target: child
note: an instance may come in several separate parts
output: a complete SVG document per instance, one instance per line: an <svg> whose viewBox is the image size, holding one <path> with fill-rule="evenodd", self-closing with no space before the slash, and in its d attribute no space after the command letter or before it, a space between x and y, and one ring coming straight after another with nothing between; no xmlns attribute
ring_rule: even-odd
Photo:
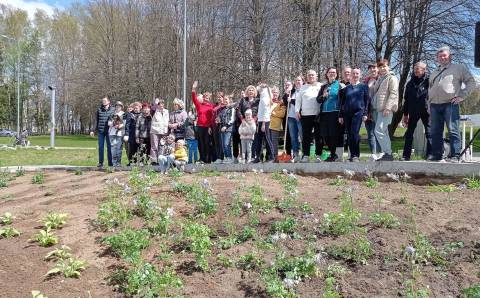
<svg viewBox="0 0 480 298"><path fill-rule="evenodd" d="M181 139L176 142L174 156L175 154L175 159L174 163L177 168L178 169L183 171L185 165L188 160L187 152L186 152L184 140Z"/></svg>
<svg viewBox="0 0 480 298"><path fill-rule="evenodd" d="M185 137L187 142L188 148L188 163L195 163L198 159L198 141L196 138L196 113L194 107L192 107L192 109L188 114Z"/></svg>
<svg viewBox="0 0 480 298"><path fill-rule="evenodd" d="M251 162L252 152L252 145L253 141L256 131L256 124L252 116L252 110L248 108L245 112L245 117L241 124L239 128L239 132L241 141L241 145L244 157L246 163Z"/></svg>
<svg viewBox="0 0 480 298"><path fill-rule="evenodd" d="M111 146L113 167L117 167L121 165L121 161L123 141L123 137L125 133L125 127L123 107L123 102L118 101L115 106L115 112L112 118L108 121L109 131L109 135Z"/></svg>
<svg viewBox="0 0 480 298"><path fill-rule="evenodd" d="M139 155L141 156L141 160L148 161L148 156L150 152L150 134L151 124L152 118L150 112L150 106L147 102L142 105L142 114L137 118L136 125L136 129L135 134L136 142L139 146Z"/></svg>
<svg viewBox="0 0 480 298"><path fill-rule="evenodd" d="M175 136L173 135L168 135L168 136L161 138L160 141L158 152L158 164L159 162L161 172L164 173L168 170L175 159L174 154L174 146Z"/></svg>

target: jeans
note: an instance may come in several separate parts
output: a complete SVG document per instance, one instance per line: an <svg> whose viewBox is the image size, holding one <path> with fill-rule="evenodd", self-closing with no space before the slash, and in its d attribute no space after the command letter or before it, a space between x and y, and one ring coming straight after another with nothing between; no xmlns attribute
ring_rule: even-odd
<svg viewBox="0 0 480 298"><path fill-rule="evenodd" d="M123 147L123 137L121 136L111 135L109 136L111 145L112 161L113 166L120 166L121 164L122 150L123 150L122 145Z"/></svg>
<svg viewBox="0 0 480 298"><path fill-rule="evenodd" d="M371 120L367 120L365 123L365 127L367 131L368 143L372 154L376 154L377 152L380 148L378 141L375 136L375 120L374 122L372 118Z"/></svg>
<svg viewBox="0 0 480 298"><path fill-rule="evenodd" d="M461 150L461 143L459 129L459 125L460 113L458 104L447 103L443 104L432 104L430 105L432 150L432 156L436 159L441 159L443 156L443 135L444 127L446 124L449 135L450 147L450 153L449 157L459 157Z"/></svg>
<svg viewBox="0 0 480 298"><path fill-rule="evenodd" d="M175 160L175 158L173 154L167 156L161 155L158 156L158 160L160 167L161 172L164 173L171 167Z"/></svg>
<svg viewBox="0 0 480 298"><path fill-rule="evenodd" d="M393 116L393 112L390 112L388 116L384 117L383 112L378 111L374 114L375 126L375 135L378 142L380 146L380 150L376 150L390 155L392 154L391 144L391 140L390 140L388 128L392 121Z"/></svg>
<svg viewBox="0 0 480 298"><path fill-rule="evenodd" d="M269 126L270 122L263 122L259 121L258 123L257 132L255 135L255 142L254 140L255 145L256 159L261 160L262 158L263 145L263 141L265 141L266 151L266 156L267 156L266 160L273 160L274 158L272 154L273 152L273 146L271 138ZM261 128L265 123L265 132L264 130L263 132Z"/></svg>
<svg viewBox="0 0 480 298"><path fill-rule="evenodd" d="M298 120L294 118L289 117L288 120L288 132L290 136L292 146L293 154L298 157L298 153L300 149L300 141L302 138L302 129L301 122Z"/></svg>
<svg viewBox="0 0 480 298"><path fill-rule="evenodd" d="M418 122L420 118L425 128L425 134L427 142L426 154L428 157L431 153L431 138L430 131L429 114L427 112L420 114L415 114L409 115L409 119L406 133L405 134L405 141L403 153L403 158L409 159L411 156L413 137Z"/></svg>
<svg viewBox="0 0 480 298"><path fill-rule="evenodd" d="M241 141L242 153L245 160L245 162L249 162L252 158L252 146L253 140L251 139L242 139Z"/></svg>
<svg viewBox="0 0 480 298"><path fill-rule="evenodd" d="M99 164L103 165L104 161L104 149L105 149L104 145L105 141L107 145L107 154L108 166L113 166L112 156L110 139L108 135L108 131L107 133L103 132L98 132L98 140L99 160Z"/></svg>
<svg viewBox="0 0 480 298"><path fill-rule="evenodd" d="M187 140L188 148L188 163L195 163L198 159L198 141L195 139L189 139Z"/></svg>
<svg viewBox="0 0 480 298"><path fill-rule="evenodd" d="M221 142L223 146L223 153L225 158L232 158L232 140L231 135L232 137L232 132L230 131L224 131L226 132L221 132L220 136Z"/></svg>
<svg viewBox="0 0 480 298"><path fill-rule="evenodd" d="M350 158L356 157L360 157L360 136L359 132L361 127L362 121L363 112L362 111L352 114L345 114L344 119L345 123L345 127L348 135L348 144L350 152Z"/></svg>

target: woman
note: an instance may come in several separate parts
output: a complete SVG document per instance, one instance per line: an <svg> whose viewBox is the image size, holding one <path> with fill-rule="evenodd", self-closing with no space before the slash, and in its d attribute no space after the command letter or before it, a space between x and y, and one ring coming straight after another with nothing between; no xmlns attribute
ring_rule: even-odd
<svg viewBox="0 0 480 298"><path fill-rule="evenodd" d="M281 99L279 99L279 89L275 85L272 89L272 97L273 95L272 102L273 100L272 111L270 117L270 132L272 140L273 150L273 157L277 163L278 152L279 138L282 133L283 129L283 119L285 118L286 108Z"/></svg>
<svg viewBox="0 0 480 298"><path fill-rule="evenodd" d="M225 108L221 111L219 116L220 120L220 138L223 149L224 163L233 163L232 154L232 132L233 126L235 119L235 111L234 106L231 101L231 97L227 95L224 99Z"/></svg>
<svg viewBox="0 0 480 298"><path fill-rule="evenodd" d="M295 111L295 102L300 90L304 84L304 80L303 76L299 76L295 78L294 85L293 87L291 82L286 82L285 87L285 94L283 98L284 105L286 106L290 105L287 112L287 123L289 138L291 142L291 146L293 151L292 162L299 162L300 160L299 149L300 151L300 144L302 137L302 131L301 122L296 118Z"/></svg>
<svg viewBox="0 0 480 298"><path fill-rule="evenodd" d="M128 144L129 148L128 157L128 166L130 166L132 162L134 162L139 148L136 142L136 122L141 112L142 104L139 102L133 102L133 108L132 112L127 114L125 130L125 136L127 136Z"/></svg>
<svg viewBox="0 0 480 298"><path fill-rule="evenodd" d="M108 121L109 131L109 135L111 146L112 162L114 167L118 167L121 166L121 161L123 141L123 137L125 133L125 128L124 113L123 109L124 107L122 101L117 101L115 105L115 112L112 117Z"/></svg>
<svg viewBox="0 0 480 298"><path fill-rule="evenodd" d="M156 102L153 114L152 119L150 134L150 143L151 147L150 152L150 157L153 165L158 165L158 161L160 140L168 134L169 129L170 125L169 122L170 118L168 110L164 108L164 100L157 100Z"/></svg>
<svg viewBox="0 0 480 298"><path fill-rule="evenodd" d="M321 88L316 100L320 105L320 113L318 119L318 126L319 134L323 141L327 146L330 152L330 155L326 161L331 162L337 161L338 157L336 153L336 149L339 138L343 135L339 121L338 122L340 108L339 91L346 86L338 81L338 74L336 68L332 67L329 67L325 75L327 81Z"/></svg>
<svg viewBox="0 0 480 298"><path fill-rule="evenodd" d="M398 109L398 81L393 72L390 71L389 66L389 61L385 59L378 61L377 65L379 76L374 87L374 95L372 103L374 121L375 123L375 135L380 147L379 152L383 152L383 156L378 161L393 161L393 158L388 128L392 121L393 113Z"/></svg>
<svg viewBox="0 0 480 298"><path fill-rule="evenodd" d="M220 115L225 108L226 107L224 94L221 90L216 93L216 105L213 110L213 114L214 122L212 125L211 143L212 143L214 150L211 151L211 158L213 162L218 163L223 163L224 157L223 146L221 138L221 124Z"/></svg>
<svg viewBox="0 0 480 298"><path fill-rule="evenodd" d="M344 97L340 108L339 123L345 126L348 136L348 140L350 152L350 162L358 162L360 155L360 135L359 133L362 122L367 120L369 102L370 100L368 86L365 84L360 83L361 73L360 69L358 67L354 67L352 71L352 77L349 85L344 88Z"/></svg>
<svg viewBox="0 0 480 298"><path fill-rule="evenodd" d="M185 123L188 116L184 109L184 104L181 99L175 98L173 102L173 110L169 116L169 123L168 127L170 131L170 133L175 135L175 139L176 141L180 139L185 139Z"/></svg>
<svg viewBox="0 0 480 298"><path fill-rule="evenodd" d="M246 88L245 92L245 96L240 100L236 111L237 113L237 120L240 125L245 118L245 113L249 108L252 112L252 117L256 123L259 101L257 97L258 94L256 86L251 85ZM252 150L252 160L256 158L255 151L255 145L254 141L251 146ZM242 156L244 153L242 150ZM244 150L244 148L241 149Z"/></svg>
<svg viewBox="0 0 480 298"><path fill-rule="evenodd" d="M209 153L211 149L209 146L209 136L211 133L211 127L213 115L213 110L214 106L209 102L211 94L206 92L202 97L198 98L197 97L196 91L198 84L196 80L192 86L192 100L195 106L197 113L197 121L198 137L200 156L200 160L204 163L210 163L211 161Z"/></svg>
<svg viewBox="0 0 480 298"><path fill-rule="evenodd" d="M313 137L315 140L315 146L316 162L321 162L320 158L322 150L322 146L319 134L317 132L317 128L314 136L313 130L315 126L315 119L319 112L319 108L320 106L316 99L319 93L321 85L317 80L318 79L316 71L310 69L307 73L307 83L300 89L296 100L295 109L297 120L300 120L303 134L302 147L303 156L301 162L309 162L310 147Z"/></svg>
<svg viewBox="0 0 480 298"><path fill-rule="evenodd" d="M260 97L258 107L257 122L258 120L257 132L255 136L255 147L256 157L253 161L253 163L266 162L273 162L274 158L273 153L273 146L269 128L270 124L270 120L271 110L273 103L272 98L272 94L271 90L265 83L261 83L258 88ZM265 160L263 160L263 143L265 142L266 151Z"/></svg>
<svg viewBox="0 0 480 298"><path fill-rule="evenodd" d="M365 121L365 127L367 131L368 142L371 153L371 157L374 161L376 158L377 148L381 148L377 141L374 132L375 128L375 124L373 120L372 108L372 104L371 100L373 99L374 93L374 89L375 83L378 77L378 69L376 63L368 64L368 76L365 78L363 83L367 85L369 89L369 96L370 100L369 105L369 110L367 118L367 121Z"/></svg>

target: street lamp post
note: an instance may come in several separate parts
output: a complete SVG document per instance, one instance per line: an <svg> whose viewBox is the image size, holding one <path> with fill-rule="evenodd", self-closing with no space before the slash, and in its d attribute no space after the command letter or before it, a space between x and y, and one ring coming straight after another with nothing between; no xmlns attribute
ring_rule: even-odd
<svg viewBox="0 0 480 298"><path fill-rule="evenodd" d="M184 26L183 47L183 97L184 105L186 108L187 97L186 92L187 68L186 64L187 46L187 0L184 0Z"/></svg>
<svg viewBox="0 0 480 298"><path fill-rule="evenodd" d="M1 34L0 36L13 41L16 41L17 44L17 57L16 61L17 73L17 134L19 137L20 133L20 50L19 43L18 39L16 40L13 38L6 35Z"/></svg>
<svg viewBox="0 0 480 298"><path fill-rule="evenodd" d="M55 147L55 104L56 88L53 86L48 86L49 90L53 91L52 92L51 99L51 122L50 141L50 147L53 148Z"/></svg>

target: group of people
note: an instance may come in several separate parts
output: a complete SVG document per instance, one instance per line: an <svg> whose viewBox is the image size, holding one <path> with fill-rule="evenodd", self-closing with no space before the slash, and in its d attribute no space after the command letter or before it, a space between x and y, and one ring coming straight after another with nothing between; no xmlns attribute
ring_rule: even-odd
<svg viewBox="0 0 480 298"><path fill-rule="evenodd" d="M329 67L325 73L325 82L319 82L317 72L309 69L305 77L300 75L292 81L285 82L282 97L278 87L261 82L256 86L250 85L242 92L240 100L234 102L234 95L227 95L221 91L216 92L214 101L210 92L197 93L198 82L194 82L192 89L192 108L186 112L182 99L173 100L173 111L169 112L162 100L156 99L152 106L147 103L132 103L124 113L122 102L117 102L114 108L106 96L101 105L97 112L97 130L99 137L99 166L103 165L104 139L107 144L108 163L112 166L120 166L123 143L127 151L129 164L141 158L161 167L164 172L173 166L182 167L186 163L238 163L279 162L279 140L284 137L284 155L292 162L321 162L326 147L326 162L336 162L346 146L349 151L349 161L358 162L360 157L360 128L364 122L373 159L381 161L392 161L393 157L388 128L398 107L399 84L386 59L368 65L368 73L364 78L359 67L344 67L340 79L339 72L335 67ZM402 160L411 160L413 135L419 119L424 123L427 142L426 159L432 161L441 161L444 157L444 125L448 128L450 147L448 158L453 161L460 161L459 121L460 117L459 103L476 87L474 78L464 65L452 63L450 49L442 46L436 53L439 67L428 76L425 62L415 63L413 75L404 88L403 123L407 128ZM314 157L310 158L310 148L315 143Z"/></svg>

